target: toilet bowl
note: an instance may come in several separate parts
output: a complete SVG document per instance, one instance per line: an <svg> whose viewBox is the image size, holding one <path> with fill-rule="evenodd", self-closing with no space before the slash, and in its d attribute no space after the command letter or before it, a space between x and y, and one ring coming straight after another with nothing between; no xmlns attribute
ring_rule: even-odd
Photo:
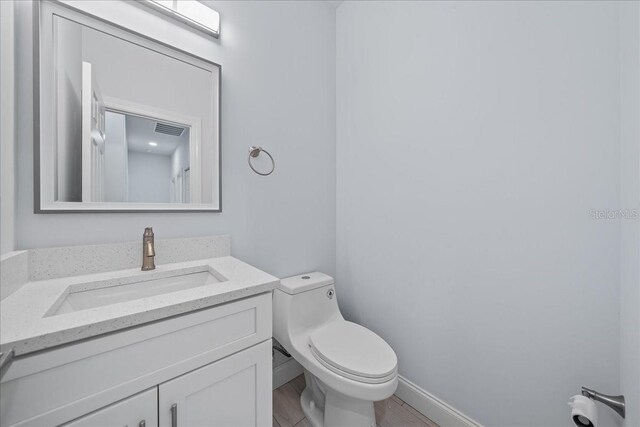
<svg viewBox="0 0 640 427"><path fill-rule="evenodd" d="M323 273L316 272L282 279L274 292L273 303L273 335L297 361L303 366L307 385L301 396L302 409L310 423L315 427L376 427L373 402L391 397L397 386L397 358L392 348L381 338L373 332L362 326L345 320L339 311L333 278Z"/></svg>

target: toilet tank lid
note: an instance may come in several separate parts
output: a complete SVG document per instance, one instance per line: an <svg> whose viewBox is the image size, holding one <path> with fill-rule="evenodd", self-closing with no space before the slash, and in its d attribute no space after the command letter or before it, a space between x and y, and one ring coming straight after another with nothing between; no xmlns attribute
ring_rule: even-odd
<svg viewBox="0 0 640 427"><path fill-rule="evenodd" d="M328 285L334 284L334 280L332 277L320 272L311 272L313 273L308 273L281 279L278 289L288 294L295 294L307 291Z"/></svg>

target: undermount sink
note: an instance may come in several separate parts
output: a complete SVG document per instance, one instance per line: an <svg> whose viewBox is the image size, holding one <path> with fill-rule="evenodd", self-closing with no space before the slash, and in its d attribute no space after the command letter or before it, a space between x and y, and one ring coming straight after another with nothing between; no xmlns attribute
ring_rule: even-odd
<svg viewBox="0 0 640 427"><path fill-rule="evenodd" d="M68 313L155 296L167 293L185 290L225 281L226 279L216 274L206 267L199 267L180 272L146 273L150 276L139 275L112 280L99 281L70 286L66 291L47 312L46 316L53 316Z"/></svg>

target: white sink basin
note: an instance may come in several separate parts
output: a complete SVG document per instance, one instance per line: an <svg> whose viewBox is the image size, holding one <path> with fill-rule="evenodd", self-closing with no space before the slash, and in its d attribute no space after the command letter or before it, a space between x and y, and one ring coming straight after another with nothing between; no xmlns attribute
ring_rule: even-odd
<svg viewBox="0 0 640 427"><path fill-rule="evenodd" d="M207 267L201 267L177 274L175 272L151 273L118 279L70 286L66 291L56 302L47 313L46 316L52 316L94 308L179 291L221 282L224 278L215 276Z"/></svg>

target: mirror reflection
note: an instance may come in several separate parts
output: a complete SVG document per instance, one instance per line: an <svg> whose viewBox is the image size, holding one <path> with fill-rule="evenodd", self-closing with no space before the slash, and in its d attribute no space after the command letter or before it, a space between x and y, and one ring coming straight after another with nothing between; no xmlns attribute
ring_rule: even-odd
<svg viewBox="0 0 640 427"><path fill-rule="evenodd" d="M46 2L41 23L41 74L42 86L41 103L40 180L42 205L62 205L66 209L94 209L127 208L121 205L153 204L153 209L168 209L172 206L197 204L199 209L217 209L219 205L219 66L77 12Z"/></svg>
<svg viewBox="0 0 640 427"><path fill-rule="evenodd" d="M99 169L105 172L99 178L101 182L99 200L109 202L176 203L190 203L190 171L189 128L181 125L165 123L152 119L107 110L105 116L105 139L101 155L104 166Z"/></svg>

